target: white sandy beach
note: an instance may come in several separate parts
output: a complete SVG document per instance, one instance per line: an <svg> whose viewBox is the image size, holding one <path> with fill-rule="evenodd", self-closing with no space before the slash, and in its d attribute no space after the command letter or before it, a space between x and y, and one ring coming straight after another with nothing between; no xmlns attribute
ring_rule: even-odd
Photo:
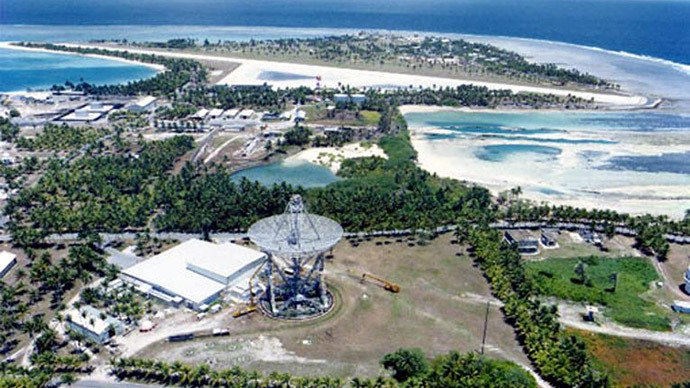
<svg viewBox="0 0 690 388"><path fill-rule="evenodd" d="M612 170L598 168L606 162L599 160L590 162L583 160L582 152L598 152L605 156L604 160L618 156L657 156L666 153L687 152L688 144L668 145L645 145L620 142L613 144L559 144L560 154L551 156L513 155L500 162L480 159L477 155L485 146L505 145L507 140L473 136L445 139L430 139L426 135L430 133L444 133L442 129L410 126L412 145L418 152L418 162L421 167L440 176L476 183L488 188L495 194L520 185L523 189L523 197L539 202L543 201L586 208L606 208L634 214L652 213L668 215L675 218L683 218L685 209L690 208L690 177L678 174ZM567 138L572 139L602 139L602 134L584 131L553 134L538 135L543 139ZM529 146L539 143L511 139L508 144ZM615 134L610 134L611 139L622 140Z"/></svg>
<svg viewBox="0 0 690 388"><path fill-rule="evenodd" d="M306 149L294 155L290 156L287 160L301 160L316 164L322 165L328 167L334 174L338 172L344 159L378 156L378 157L387 158L386 154L378 145L374 144L365 147L360 143L346 144L342 147L322 147Z"/></svg>
<svg viewBox="0 0 690 388"><path fill-rule="evenodd" d="M447 78L351 69L332 67L247 59L216 55L172 52L139 48L126 48L130 52L202 60L238 63L240 66L217 83L230 85L239 84L261 84L266 83L278 88L305 86L316 87L316 76L322 76L321 87L337 87L341 85L349 85L355 87L374 87L389 88L414 86L431 87L453 87L470 84L486 87L492 89L506 89L516 92L548 93L563 96L571 95L585 99L592 99L597 102L622 107L644 106L648 101L646 97L637 95L627 95L581 91L534 86L530 86ZM298 79L269 80L262 76L266 72L282 73L299 77ZM64 44L73 47L85 47L106 48L97 45L75 44Z"/></svg>

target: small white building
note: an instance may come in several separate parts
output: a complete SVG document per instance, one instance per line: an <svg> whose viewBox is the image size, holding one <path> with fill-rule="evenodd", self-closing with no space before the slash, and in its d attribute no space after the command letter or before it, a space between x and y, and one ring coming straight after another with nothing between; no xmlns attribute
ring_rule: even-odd
<svg viewBox="0 0 690 388"><path fill-rule="evenodd" d="M238 109L229 109L224 112L222 116L225 118L231 119L235 119L238 114L239 114L240 110Z"/></svg>
<svg viewBox="0 0 690 388"><path fill-rule="evenodd" d="M209 112L207 109L203 108L202 108L196 112L192 117L193 119L197 119L201 120L205 119Z"/></svg>
<svg viewBox="0 0 690 388"><path fill-rule="evenodd" d="M223 114L223 110L221 109L215 108L210 110L207 116L208 119L215 119L219 117Z"/></svg>
<svg viewBox="0 0 690 388"><path fill-rule="evenodd" d="M0 278L4 277L17 263L15 254L7 251L2 251L0 254Z"/></svg>
<svg viewBox="0 0 690 388"><path fill-rule="evenodd" d="M688 294L690 294L690 266L689 266L685 273L684 278L685 283L684 286L685 292Z"/></svg>
<svg viewBox="0 0 690 388"><path fill-rule="evenodd" d="M247 120L252 119L255 113L253 110L249 109L243 109L237 116L237 118L244 120Z"/></svg>
<svg viewBox="0 0 690 388"><path fill-rule="evenodd" d="M129 105L127 108L129 111L134 112L140 113L149 111L155 108L157 99L152 96L144 96Z"/></svg>
<svg viewBox="0 0 690 388"><path fill-rule="evenodd" d="M98 343L102 343L111 338L111 334L120 335L124 330L124 324L113 317L105 315L103 312L91 306L84 306L78 309L73 308L64 313L65 321L68 329L73 330L82 334L87 338Z"/></svg>
<svg viewBox="0 0 690 388"><path fill-rule="evenodd" d="M191 239L138 264L122 271L121 276L124 281L133 285L138 291L175 305L183 302L186 306L199 311L213 302L225 291L233 288L238 284L247 282L252 273L267 259L264 253L232 243L217 244L196 239Z"/></svg>
<svg viewBox="0 0 690 388"><path fill-rule="evenodd" d="M295 121L298 122L300 122L306 120L307 116L306 112L303 110L297 110L295 117Z"/></svg>

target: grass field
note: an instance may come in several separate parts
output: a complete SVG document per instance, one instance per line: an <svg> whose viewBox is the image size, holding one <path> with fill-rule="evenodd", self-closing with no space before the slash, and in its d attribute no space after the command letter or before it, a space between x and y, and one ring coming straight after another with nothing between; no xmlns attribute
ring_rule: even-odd
<svg viewBox="0 0 690 388"><path fill-rule="evenodd" d="M183 359L188 363L208 363L215 368L225 368L237 365L250 369L290 372L294 374L374 377L383 373L379 362L384 355L403 347L419 347L430 357L453 350L464 352L477 351L481 346L487 300L491 300L489 284L467 256L455 256L461 247L450 243L451 236L444 235L422 246L408 240L397 242L392 239L374 239L360 242L356 247L344 240L333 250L334 258L326 263L327 282L339 300L333 314L313 322L289 323L274 321L257 313L225 322L232 335L223 339L208 339L179 344L159 343L141 351L140 356L169 360ZM514 330L505 322L497 304L492 304L489 313L486 352L488 356L528 364L527 360L515 338ZM363 272L375 274L401 285L401 293L393 294L373 283L360 281Z"/></svg>
<svg viewBox="0 0 690 388"><path fill-rule="evenodd" d="M579 237L575 232L562 231L558 235L557 240L559 245L559 249L540 249L540 253L537 255L525 257L529 260L537 260L553 258L575 258L595 255L593 256L613 258L627 256L636 256L642 254L634 248L634 239L627 237L618 235L611 238L604 237L603 242L603 249L583 241ZM539 237L539 233L534 233L534 237Z"/></svg>
<svg viewBox="0 0 690 388"><path fill-rule="evenodd" d="M589 353L597 364L609 373L614 381L614 387L628 387L634 385L657 385L663 387L667 387L674 383L682 382L690 380L690 350L682 348L670 347L651 342L615 337L588 332L569 330L583 339L587 344Z"/></svg>
<svg viewBox="0 0 690 388"><path fill-rule="evenodd" d="M649 289L650 283L660 278L648 259L627 257L615 259L608 259L593 257L587 257L580 259L553 259L527 263L528 273L535 281L541 293L562 299L604 305L604 314L616 321L626 326L656 330L670 330L669 313L646 299L644 295ZM582 284L574 269L580 260L586 264L586 284ZM610 276L614 273L618 273L618 282L614 292Z"/></svg>
<svg viewBox="0 0 690 388"><path fill-rule="evenodd" d="M314 124L340 126L377 126L380 119L380 113L376 111L361 110L358 117L354 117L354 112L352 112L352 118L347 119L329 118L327 109L325 104L318 104L314 105L306 105L299 108L307 113L307 123Z"/></svg>

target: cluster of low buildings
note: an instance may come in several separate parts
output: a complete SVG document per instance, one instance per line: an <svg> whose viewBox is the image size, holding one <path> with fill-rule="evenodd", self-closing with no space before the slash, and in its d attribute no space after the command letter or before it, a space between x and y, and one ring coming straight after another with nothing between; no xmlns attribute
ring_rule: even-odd
<svg viewBox="0 0 690 388"><path fill-rule="evenodd" d="M504 238L507 243L517 245L519 252L526 255L537 255L540 251L540 246L545 249L555 249L559 247L558 242L558 237L559 231L552 229L544 229L539 232L538 237L532 231L517 229L513 229L504 231Z"/></svg>
<svg viewBox="0 0 690 388"><path fill-rule="evenodd" d="M539 253L541 249L554 249L559 248L558 239L560 232L558 229L545 228L538 231L533 231L525 229L509 229L504 231L504 240L511 244L515 244L521 254L528 255L535 255ZM577 231L577 235L586 243L601 247L603 243L600 234L590 229L582 228Z"/></svg>
<svg viewBox="0 0 690 388"><path fill-rule="evenodd" d="M56 118L55 121L66 122L91 122L99 120L105 117L109 112L122 106L122 104L113 104L96 101L84 105L65 114Z"/></svg>

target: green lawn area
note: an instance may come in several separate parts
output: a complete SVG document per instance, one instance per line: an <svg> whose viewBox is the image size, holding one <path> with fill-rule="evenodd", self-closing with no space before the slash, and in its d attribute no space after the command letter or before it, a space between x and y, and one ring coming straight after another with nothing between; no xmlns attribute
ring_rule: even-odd
<svg viewBox="0 0 690 388"><path fill-rule="evenodd" d="M642 297L649 289L650 282L657 281L659 277L651 263L647 259L630 257L611 259L600 258L592 257L564 259L550 259L542 261L526 263L528 275L534 280L541 294L552 296L566 300L605 305L604 314L621 324L632 327L666 331L670 328L669 313L653 303L646 300ZM583 285L574 269L581 260L586 266L585 272L587 281ZM618 283L614 292L610 276L614 273L618 273Z"/></svg>
<svg viewBox="0 0 690 388"><path fill-rule="evenodd" d="M377 125L379 122L381 115L380 113L376 111L362 110L360 112L364 125Z"/></svg>
<svg viewBox="0 0 690 388"><path fill-rule="evenodd" d="M376 111L365 110L359 111L359 117L354 118L354 112L352 112L353 118L348 120L334 119L329 119L327 116L327 110L325 105L321 104L314 105L306 105L299 108L307 113L307 123L317 123L327 125L361 126L374 126L378 125L381 115L380 113Z"/></svg>

